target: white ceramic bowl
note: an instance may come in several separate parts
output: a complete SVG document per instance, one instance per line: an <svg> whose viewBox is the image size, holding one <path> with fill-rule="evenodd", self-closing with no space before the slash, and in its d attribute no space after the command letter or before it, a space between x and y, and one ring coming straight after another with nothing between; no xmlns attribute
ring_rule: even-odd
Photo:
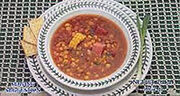
<svg viewBox="0 0 180 96"><path fill-rule="evenodd" d="M51 16L49 16L45 22L39 34L38 41L38 54L42 63L42 65L49 74L58 81L65 85L66 85L73 88L84 90L95 90L105 88L110 86L118 82L127 76L132 70L136 64L139 56L140 46L140 39L137 28L135 24L127 15L117 8L109 5L107 0L67 0L62 2L62 6L58 7L58 11L53 12ZM128 49L126 58L120 68L118 68L115 72L108 76L97 80L88 80L86 81L73 78L63 73L54 63L50 53L50 44L51 38L54 33L59 26L66 20L80 14L95 14L100 15L109 19L116 23L123 31L127 40L128 45Z"/></svg>

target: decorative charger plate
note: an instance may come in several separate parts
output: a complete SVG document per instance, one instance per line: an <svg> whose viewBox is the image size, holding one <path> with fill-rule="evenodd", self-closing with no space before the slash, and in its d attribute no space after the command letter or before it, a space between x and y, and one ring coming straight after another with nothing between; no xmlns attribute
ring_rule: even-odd
<svg viewBox="0 0 180 96"><path fill-rule="evenodd" d="M85 93L83 93L79 90L75 90L63 87L63 85L58 83L57 85L57 81L51 78L51 76L47 74L44 70L37 58L39 57L28 57L27 60L28 66L34 78L42 88L50 94L54 96L64 96L62 95L68 96L72 95L73 96L84 96L84 95L88 96L89 91L88 91ZM99 90L98 93L93 91L91 93L94 93L93 96L108 95L118 95L116 96L123 95L127 95L133 91L137 86L133 83L133 80L137 79L136 76L136 68L137 70L136 66L129 75L124 79L117 84L115 84L119 86L113 86L108 88L108 91L104 92L103 90ZM149 34L147 31L147 37L146 35L145 42L146 46L144 47L143 56L143 63L142 74L141 78L137 78L143 80L145 77L149 69L151 64L152 54L152 48L151 39ZM130 17L135 23L136 16L137 15L128 8L121 4L113 3L114 2L113 0L111 4L119 8L120 9ZM57 4L46 11L42 16L44 19L44 20L54 12L54 10L58 9L59 5L60 6L62 5L59 3ZM93 94L89 94L91 95Z"/></svg>
<svg viewBox="0 0 180 96"><path fill-rule="evenodd" d="M132 70L135 66L139 56L140 50L140 39L138 31L136 25L130 17L118 8L111 5L111 1L107 0L67 0L59 3L60 7L57 7L59 8L52 10L54 11L45 21L40 31L38 39L38 54L43 67L52 77L63 84L73 88L84 90L95 90L105 88L110 86L120 81L128 75ZM86 81L73 78L63 73L55 64L52 59L50 52L50 44L51 36L62 22L70 17L78 15L79 14L96 14L104 16L112 20L120 26L123 31L128 42L128 50L126 58L124 62L120 68L116 71L110 75L104 78L96 80L88 80Z"/></svg>

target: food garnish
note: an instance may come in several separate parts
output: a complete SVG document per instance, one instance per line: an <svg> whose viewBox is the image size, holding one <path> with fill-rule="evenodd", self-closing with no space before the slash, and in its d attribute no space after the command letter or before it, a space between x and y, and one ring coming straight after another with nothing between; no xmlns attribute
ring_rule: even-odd
<svg viewBox="0 0 180 96"><path fill-rule="evenodd" d="M140 22L140 19L138 15L137 18L137 25L139 33L141 39L141 43L140 54L138 61L138 71L137 76L139 79L142 73L142 62L143 64L142 60L143 56L142 57L143 51L144 46L143 48L144 44L145 46L145 38L147 31L147 29L150 17L148 14L147 16L145 16L144 20L143 18L143 23Z"/></svg>

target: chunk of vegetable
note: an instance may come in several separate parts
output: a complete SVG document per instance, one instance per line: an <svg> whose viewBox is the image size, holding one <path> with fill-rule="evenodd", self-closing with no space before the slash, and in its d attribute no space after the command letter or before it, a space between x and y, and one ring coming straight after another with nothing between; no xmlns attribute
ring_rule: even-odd
<svg viewBox="0 0 180 96"><path fill-rule="evenodd" d="M77 45L82 41L84 40L86 36L84 34L80 33L76 33L74 37L72 39L69 44L69 47L73 47L72 48L76 49Z"/></svg>
<svg viewBox="0 0 180 96"><path fill-rule="evenodd" d="M101 56L102 53L104 49L104 44L98 42L94 44L92 50L94 52L99 56Z"/></svg>
<svg viewBox="0 0 180 96"><path fill-rule="evenodd" d="M101 35L107 35L108 32L106 32L108 31L98 26L95 31L96 34Z"/></svg>

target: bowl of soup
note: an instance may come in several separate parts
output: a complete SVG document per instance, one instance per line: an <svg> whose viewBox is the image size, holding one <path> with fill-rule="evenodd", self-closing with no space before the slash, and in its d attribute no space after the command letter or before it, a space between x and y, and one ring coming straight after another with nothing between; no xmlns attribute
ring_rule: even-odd
<svg viewBox="0 0 180 96"><path fill-rule="evenodd" d="M112 9L110 12L105 9L109 7L99 8L93 8L92 9L90 5L88 8L80 8L69 10L71 9L66 9L62 15L62 11L55 12L47 19L40 32L38 39L38 54L45 70L55 79L59 82L69 87L84 90L95 90L109 87L125 78L134 67L138 59L139 53L140 44L140 40L136 26L130 18L126 14L121 11L117 9Z"/></svg>

